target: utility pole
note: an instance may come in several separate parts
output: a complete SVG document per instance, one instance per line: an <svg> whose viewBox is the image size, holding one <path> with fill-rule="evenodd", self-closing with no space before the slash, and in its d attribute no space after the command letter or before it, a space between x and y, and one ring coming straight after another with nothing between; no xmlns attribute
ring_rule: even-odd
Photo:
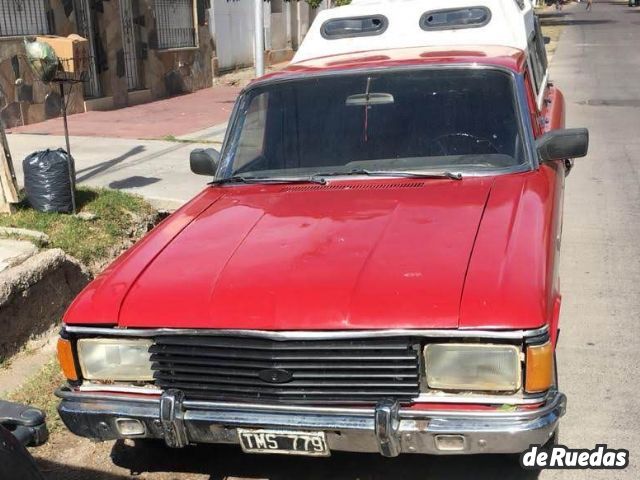
<svg viewBox="0 0 640 480"><path fill-rule="evenodd" d="M14 204L18 203L17 184L11 156L2 120L0 120L0 212L5 213L12 213Z"/></svg>
<svg viewBox="0 0 640 480"><path fill-rule="evenodd" d="M255 72L256 78L265 74L264 59L264 9L263 0L254 0L254 43L255 65Z"/></svg>

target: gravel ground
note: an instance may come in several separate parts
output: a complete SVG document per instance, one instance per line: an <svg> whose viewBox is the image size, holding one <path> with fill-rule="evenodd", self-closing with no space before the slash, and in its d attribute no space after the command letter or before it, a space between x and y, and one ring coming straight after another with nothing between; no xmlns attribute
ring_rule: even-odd
<svg viewBox="0 0 640 480"><path fill-rule="evenodd" d="M169 449L160 444L148 443L136 445L129 441L94 443L74 436L66 431L54 436L47 445L31 450L47 480L109 480L135 478L147 480L239 480L268 479L273 480L296 479L393 480L399 479L462 480L471 478L492 480L499 478L503 480L537 478L534 472L524 472L520 469L517 458L512 456L434 457L406 455L389 460L378 455L354 454L335 452L328 458L308 458L289 456L259 455L245 455L237 446L199 446L175 450Z"/></svg>

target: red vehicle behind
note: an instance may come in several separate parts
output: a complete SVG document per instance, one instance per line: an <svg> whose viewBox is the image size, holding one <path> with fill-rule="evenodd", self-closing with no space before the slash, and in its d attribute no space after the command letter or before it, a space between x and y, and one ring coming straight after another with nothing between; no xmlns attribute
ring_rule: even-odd
<svg viewBox="0 0 640 480"><path fill-rule="evenodd" d="M589 134L583 129L565 130L563 96L555 86L543 84L541 110L536 106L537 87L524 51L504 47L459 47L450 49L416 48L341 55L303 62L253 83L239 97L221 153L203 150L192 153L192 169L215 180L102 273L78 297L66 313L58 352L69 384L59 389L61 418L75 434L101 440L136 437L163 439L172 448L199 443L238 443L245 451L327 455L333 450L377 452L390 457L403 453L514 453L551 440L567 403L557 387L555 357L561 297L558 276L564 182L573 158L586 155Z"/></svg>

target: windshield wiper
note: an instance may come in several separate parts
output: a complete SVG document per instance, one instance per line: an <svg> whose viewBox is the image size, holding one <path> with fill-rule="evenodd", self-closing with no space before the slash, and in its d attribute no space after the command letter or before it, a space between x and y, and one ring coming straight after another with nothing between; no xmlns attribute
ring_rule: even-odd
<svg viewBox="0 0 640 480"><path fill-rule="evenodd" d="M328 182L324 179L315 175L302 177L261 177L237 175L234 175L230 177L215 179L208 184L211 185L219 185L233 183L258 184L270 184L293 183L312 183L325 184Z"/></svg>
<svg viewBox="0 0 640 480"><path fill-rule="evenodd" d="M331 176L354 175L360 175L378 177L392 177L415 178L423 178L432 179L443 178L455 180L462 180L462 175L459 173L454 173L449 171L437 172L418 172L398 171L378 170L354 169L349 171L343 172L338 171L334 172L318 173L313 176L319 178Z"/></svg>
<svg viewBox="0 0 640 480"><path fill-rule="evenodd" d="M361 175L376 177L426 178L429 179L446 178L456 180L461 180L463 176L459 173L453 173L448 171L440 172L423 172L391 171L379 170L354 169L349 171L343 172L339 171L318 173L310 176L298 177L259 177L253 176L235 175L225 178L215 179L208 184L211 185L218 185L235 183L256 184L275 184L298 183L315 183L324 185L328 182L325 177L338 176Z"/></svg>

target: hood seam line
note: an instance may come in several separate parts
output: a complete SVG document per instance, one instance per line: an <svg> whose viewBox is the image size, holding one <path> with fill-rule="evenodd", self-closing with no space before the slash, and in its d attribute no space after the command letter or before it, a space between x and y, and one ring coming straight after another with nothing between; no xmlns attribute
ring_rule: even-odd
<svg viewBox="0 0 640 480"><path fill-rule="evenodd" d="M222 194L218 197L209 203L200 211L196 215L168 240L137 274L130 284L127 290L122 297L119 304L116 317L116 325L120 326L120 320L123 307L133 287L147 270L175 239L201 215L213 205L226 196Z"/></svg>
<svg viewBox="0 0 640 480"><path fill-rule="evenodd" d="M466 266L459 300L458 311L458 317L457 328L460 328L462 316L462 305L467 282L468 275L477 243L477 241L481 227L490 198L493 189L495 184L495 179L493 179L489 188L479 220L473 240Z"/></svg>
<svg viewBox="0 0 640 480"><path fill-rule="evenodd" d="M238 251L245 242L250 235L261 221L267 214L263 211L261 215L257 218L253 224L247 231L230 254L224 263L221 267L213 285L211 287L209 294L209 316L211 313L210 309L211 307L211 300L217 287L221 277L229 264Z"/></svg>
<svg viewBox="0 0 640 480"><path fill-rule="evenodd" d="M352 318L352 308L355 294L359 287L362 276L369 263L370 260L379 247L381 239L385 236L396 214L399 204L396 200L393 210L386 220L385 224L377 238L375 243L365 258L363 264L359 270L352 289L351 288L351 293L347 312L347 316L350 324Z"/></svg>

